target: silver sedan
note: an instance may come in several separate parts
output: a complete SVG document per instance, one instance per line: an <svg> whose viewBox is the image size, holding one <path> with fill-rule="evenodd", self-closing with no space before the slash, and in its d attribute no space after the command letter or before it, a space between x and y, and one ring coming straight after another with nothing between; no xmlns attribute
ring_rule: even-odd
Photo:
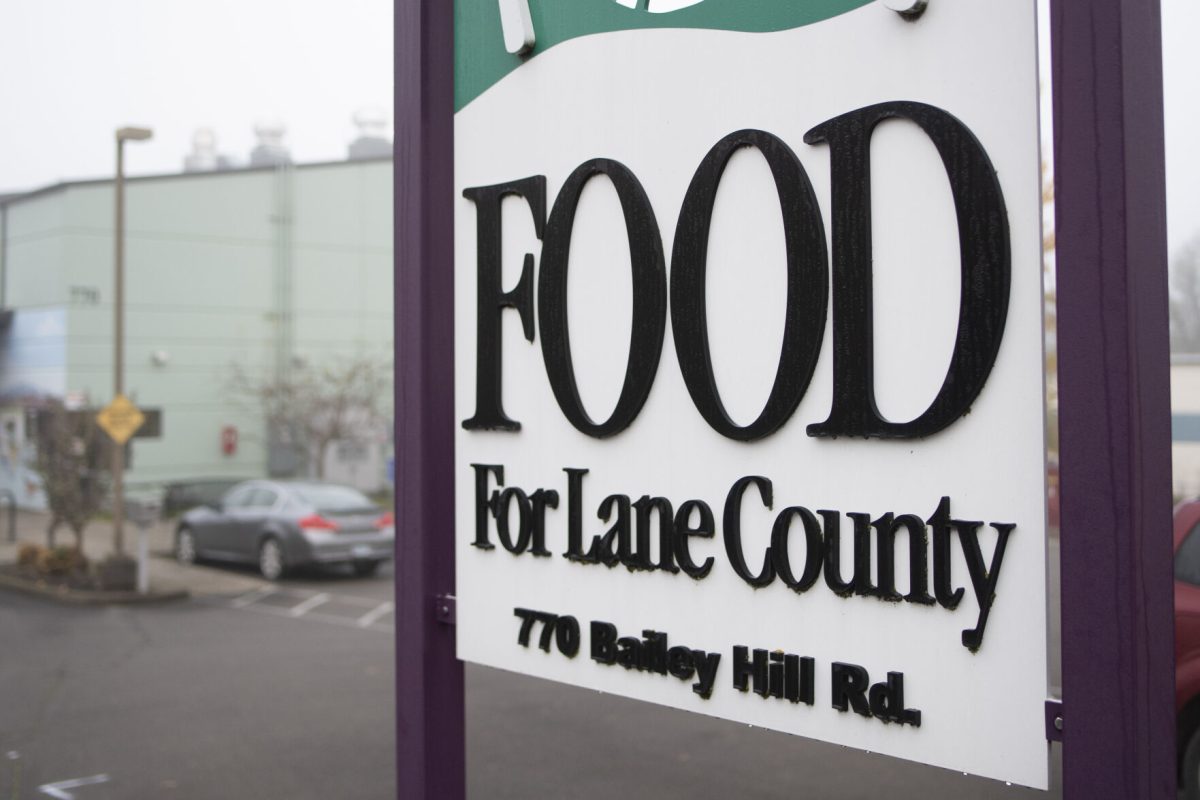
<svg viewBox="0 0 1200 800"><path fill-rule="evenodd" d="M229 490L217 504L193 509L182 516L176 532L176 557L182 564L207 559L256 564L264 577L276 581L293 568L314 564L349 564L360 577L373 574L380 564L394 556L394 520L391 512L378 506L354 488L319 482L257 480L240 483Z"/></svg>

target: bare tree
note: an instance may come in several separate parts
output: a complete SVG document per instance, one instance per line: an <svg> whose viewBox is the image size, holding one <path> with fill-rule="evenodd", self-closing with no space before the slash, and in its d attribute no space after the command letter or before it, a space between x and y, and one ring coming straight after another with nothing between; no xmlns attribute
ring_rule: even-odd
<svg viewBox="0 0 1200 800"><path fill-rule="evenodd" d="M370 442L389 429L391 424L392 377L388 361L358 355L319 366L303 366L292 369L287 377L256 378L238 366L234 368L233 390L244 397L252 397L263 410L271 441L288 444L308 457L317 478L324 478L326 457L331 445L337 442Z"/></svg>
<svg viewBox="0 0 1200 800"><path fill-rule="evenodd" d="M95 412L91 410L69 411L56 399L39 411L37 418L37 451L36 468L41 476L51 517L47 532L48 546L54 548L57 529L64 524L74 533L76 548L81 549L83 529L99 510L108 490L108 473L103 465L107 464L111 445L95 421Z"/></svg>
<svg viewBox="0 0 1200 800"><path fill-rule="evenodd" d="M1172 353L1200 354L1200 237L1196 237L1186 244L1173 260L1170 267L1170 340Z"/></svg>

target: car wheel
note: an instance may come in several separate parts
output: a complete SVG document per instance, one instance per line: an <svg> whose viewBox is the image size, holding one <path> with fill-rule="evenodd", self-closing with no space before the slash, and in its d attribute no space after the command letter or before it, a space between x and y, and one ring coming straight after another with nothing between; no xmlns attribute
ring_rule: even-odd
<svg viewBox="0 0 1200 800"><path fill-rule="evenodd" d="M379 560L359 560L353 562L353 570L356 576L361 577L368 577L374 575L377 571L381 563Z"/></svg>
<svg viewBox="0 0 1200 800"><path fill-rule="evenodd" d="M1200 800L1200 726L1192 732L1183 754L1182 760L1180 788L1180 800Z"/></svg>
<svg viewBox="0 0 1200 800"><path fill-rule="evenodd" d="M176 550L176 558L179 563L185 565L190 565L195 564L198 559L195 543L194 534L187 528L183 528L177 533Z"/></svg>
<svg viewBox="0 0 1200 800"><path fill-rule="evenodd" d="M265 579L275 581L283 577L286 569L282 547L277 539L269 536L260 546L258 563L260 572Z"/></svg>

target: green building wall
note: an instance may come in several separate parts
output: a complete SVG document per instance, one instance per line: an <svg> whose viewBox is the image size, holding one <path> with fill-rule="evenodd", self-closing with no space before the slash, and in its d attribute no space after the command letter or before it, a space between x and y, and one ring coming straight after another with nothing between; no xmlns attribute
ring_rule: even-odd
<svg viewBox="0 0 1200 800"><path fill-rule="evenodd" d="M390 357L392 340L392 163L390 159L141 178L126 182L126 304L125 391L141 407L162 411L161 436L134 439L130 484L204 477L254 477L268 474L268 452L261 408L232 388L235 369L266 379L287 351L291 368L310 368L353 356ZM110 180L64 184L4 201L3 303L17 315L60 309L66 320L66 343L61 382L67 399L100 408L112 398L113 274L113 185ZM381 441L366 473L356 471L356 482L368 490L384 485ZM234 456L221 452L221 429L233 425L240 439Z"/></svg>

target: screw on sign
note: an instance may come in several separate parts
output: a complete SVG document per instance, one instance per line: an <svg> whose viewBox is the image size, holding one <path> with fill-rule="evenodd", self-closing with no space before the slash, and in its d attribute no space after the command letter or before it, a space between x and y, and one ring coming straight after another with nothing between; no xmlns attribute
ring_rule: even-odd
<svg viewBox="0 0 1200 800"><path fill-rule="evenodd" d="M124 445L144 423L145 418L141 411L124 395L118 395L111 403L99 412L96 419L98 423L118 445Z"/></svg>

